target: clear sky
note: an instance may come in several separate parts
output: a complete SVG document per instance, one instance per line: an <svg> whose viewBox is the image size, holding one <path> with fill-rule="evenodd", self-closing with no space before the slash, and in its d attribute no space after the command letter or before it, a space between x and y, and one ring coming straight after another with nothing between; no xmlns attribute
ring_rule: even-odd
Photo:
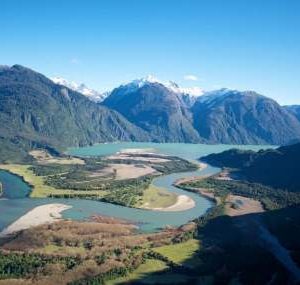
<svg viewBox="0 0 300 285"><path fill-rule="evenodd" d="M80 0L0 0L0 64L21 64L34 69L48 76L60 76L67 79L85 83L89 86L102 91L113 88L122 83L151 74L163 80L173 80L185 87L198 86L207 90L225 87L243 90L253 90L275 99L282 104L300 104L300 0L108 0L104 1Z"/></svg>

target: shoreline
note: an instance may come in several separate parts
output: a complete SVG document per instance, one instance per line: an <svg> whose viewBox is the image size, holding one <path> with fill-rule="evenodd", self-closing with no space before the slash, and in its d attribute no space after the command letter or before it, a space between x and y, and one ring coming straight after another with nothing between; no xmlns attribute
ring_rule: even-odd
<svg viewBox="0 0 300 285"><path fill-rule="evenodd" d="M11 174L16 176L22 180L23 182L29 186L30 190L29 193L24 197L30 198L31 196L31 194L34 188L34 185L25 179L25 177L16 172L12 171L12 170L7 168L7 167L4 166L7 164L0 164L0 170L5 171ZM1 193L4 193L4 188L3 186L3 192ZM5 197L2 199L6 199Z"/></svg>
<svg viewBox="0 0 300 285"><path fill-rule="evenodd" d="M256 213L261 213L265 211L263 206L261 202L252 198L232 194L228 194L224 202L225 210L225 215L232 216L239 216ZM205 178L206 177L192 177L180 179L176 181L174 185L186 191L190 191L194 193L197 193L202 196L214 202L217 206L222 203L220 197L215 195L215 193L204 188L200 188L190 187L186 188L181 186L181 183L188 182ZM215 179L223 179L223 176L219 176ZM229 180L226 175L224 180Z"/></svg>
<svg viewBox="0 0 300 285"><path fill-rule="evenodd" d="M173 205L166 207L155 207L157 208L144 207L141 209L145 209L155 211L172 212L176 212L188 210L194 208L196 205L195 201L187 195L179 195L177 196L177 200Z"/></svg>
<svg viewBox="0 0 300 285"><path fill-rule="evenodd" d="M36 226L40 225L54 222L61 219L61 212L72 207L62 204L48 204L34 208L9 225L0 232L0 238L3 237L8 236L16 232ZM165 207L143 207L139 208L152 211L171 212L176 212L185 211L193 208L196 206L196 202L188 195L183 194L177 195L175 203L169 206ZM146 148L144 149L124 149L119 152L119 154L126 153L129 155L131 154L135 155L140 154L149 154L158 155L163 158L168 157L167 155L148 152L152 149ZM30 198L34 186L23 176L10 169L7 169L5 164L0 165L0 167L5 171L17 176L32 189L28 195ZM208 166L207 164L200 161L196 161L195 163L198 167L198 169L202 170Z"/></svg>
<svg viewBox="0 0 300 285"><path fill-rule="evenodd" d="M54 204L49 204L38 206L26 213L14 222L0 232L0 238L4 238L22 230L24 230L32 227L55 222L62 219L61 213L66 210L72 208L72 206L56 203L52 203Z"/></svg>
<svg viewBox="0 0 300 285"><path fill-rule="evenodd" d="M188 195L182 194L177 196L177 200L174 204L167 207L158 207L154 208L144 207L144 209L146 209L156 211L172 212L189 210L190 209L194 208L196 205L195 201L190 197ZM182 182L192 180L196 178L203 178L203 176L194 176L196 177L191 177L183 178L179 179L173 183L173 187L174 186L179 188L183 190L186 190L179 187L178 187ZM199 168L199 170L202 170L208 167L208 164L201 162L197 162L197 164ZM215 202L215 201L214 197L210 197L207 195L201 193L199 194L205 198L206 198Z"/></svg>

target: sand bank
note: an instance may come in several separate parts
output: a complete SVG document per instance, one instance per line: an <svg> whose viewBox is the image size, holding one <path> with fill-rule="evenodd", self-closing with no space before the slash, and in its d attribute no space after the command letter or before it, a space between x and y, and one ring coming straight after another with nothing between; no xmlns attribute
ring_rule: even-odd
<svg viewBox="0 0 300 285"><path fill-rule="evenodd" d="M52 223L60 219L61 219L61 212L66 210L72 207L67 205L61 204L55 203L57 204L49 204L36 207L28 212L6 228L0 233L0 237L4 237L11 234L31 227L40 225L48 223Z"/></svg>
<svg viewBox="0 0 300 285"><path fill-rule="evenodd" d="M165 211L169 212L178 211L184 211L192 208L196 205L194 200L188 196L186 195L179 195L177 198L177 199L176 203L168 207L162 208L150 208L151 210L158 211Z"/></svg>

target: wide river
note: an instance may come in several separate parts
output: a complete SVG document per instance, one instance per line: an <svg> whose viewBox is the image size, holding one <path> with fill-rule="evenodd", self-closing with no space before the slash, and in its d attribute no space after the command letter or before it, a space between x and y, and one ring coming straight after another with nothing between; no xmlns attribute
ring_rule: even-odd
<svg viewBox="0 0 300 285"><path fill-rule="evenodd" d="M26 198L30 190L27 184L23 182L20 178L5 171L0 171L0 180L3 184L4 194L0 200L0 231L36 206L51 203L62 203L73 207L62 213L63 218L79 220L86 220L91 216L96 214L131 220L137 223L142 231L153 231L168 225L173 226L179 226L202 215L212 206L212 202L199 195L181 190L173 186L173 182L180 178L192 176L199 176L213 174L220 170L209 165L206 169L189 172L179 173L158 177L153 180L153 184L179 194L184 194L190 196L196 203L195 207L186 211L172 212L153 211L129 208L102 202L79 199L40 199ZM272 146L261 146L245 145L243 146L221 145L185 144L173 143L110 143L108 144L100 144L88 147L76 148L70 148L68 151L69 154L80 156L104 156L113 154L121 150L128 149L145 149L159 153L178 156L188 160L195 161L201 157L211 153L217 153L231 148L250 149L255 150L264 149Z"/></svg>

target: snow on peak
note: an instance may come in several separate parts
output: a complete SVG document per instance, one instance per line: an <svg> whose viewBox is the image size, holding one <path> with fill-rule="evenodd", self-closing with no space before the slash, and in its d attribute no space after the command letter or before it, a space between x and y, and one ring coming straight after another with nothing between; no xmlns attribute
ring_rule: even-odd
<svg viewBox="0 0 300 285"><path fill-rule="evenodd" d="M69 81L61 77L54 77L50 79L57 84L62 85L80 93L84 95L90 99L91 100L96 102L100 102L104 100L108 95L108 93L100 93L95 90L92 89L87 87L85 84L81 83L79 84L73 81Z"/></svg>
<svg viewBox="0 0 300 285"><path fill-rule="evenodd" d="M172 81L164 81L160 80L154 76L153 75L149 75L145 77L140 79L134 80L131 82L127 84L126 84L120 86L126 88L128 93L140 88L148 84L156 83L160 84L164 86L173 92L178 94L182 94L189 95L195 97L202 96L200 95L204 94L204 90L201 88L197 86L191 87L181 87L176 83Z"/></svg>
<svg viewBox="0 0 300 285"><path fill-rule="evenodd" d="M157 83L164 84L161 81L152 75L149 75L143 78L134 80L131 82L127 84L123 85L124 86L130 86L138 88L140 88L147 84L152 83Z"/></svg>
<svg viewBox="0 0 300 285"><path fill-rule="evenodd" d="M166 86L174 92L177 93L182 94L189 95L193 97L197 97L202 95L204 94L204 90L201 88L197 86L191 87L180 87L176 84L175 86L171 81L172 85Z"/></svg>
<svg viewBox="0 0 300 285"><path fill-rule="evenodd" d="M219 99L220 98L224 98L230 96L235 93L239 93L239 91L231 89L226 88L222 88L222 89L215 90L207 92L204 93L198 100L198 102L209 104L213 103L214 101Z"/></svg>

